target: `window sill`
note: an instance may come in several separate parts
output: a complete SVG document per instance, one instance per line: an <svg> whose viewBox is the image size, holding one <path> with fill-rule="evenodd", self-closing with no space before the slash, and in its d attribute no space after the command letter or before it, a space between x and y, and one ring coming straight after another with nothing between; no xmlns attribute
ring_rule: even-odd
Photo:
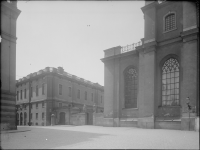
<svg viewBox="0 0 200 150"><path fill-rule="evenodd" d="M122 108L122 110L138 110L138 108Z"/></svg>
<svg viewBox="0 0 200 150"><path fill-rule="evenodd" d="M174 29L166 31L163 31L163 34L176 30L178 29L176 28L174 28Z"/></svg>
<svg viewBox="0 0 200 150"><path fill-rule="evenodd" d="M168 106L164 106L161 105L157 107L160 108L182 108L182 106L180 105Z"/></svg>

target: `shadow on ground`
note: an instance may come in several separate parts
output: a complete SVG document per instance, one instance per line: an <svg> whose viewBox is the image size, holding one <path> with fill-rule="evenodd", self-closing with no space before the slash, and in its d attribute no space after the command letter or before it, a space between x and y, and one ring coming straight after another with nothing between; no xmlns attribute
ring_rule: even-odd
<svg viewBox="0 0 200 150"><path fill-rule="evenodd" d="M74 144L76 144L87 141L93 140L93 138L97 138L101 136L107 135L108 134L103 134L91 133L74 131L62 130L49 129L41 128L31 128L31 131L23 132L16 132L12 133L1 134L1 149L47 149L56 147L67 146ZM28 128L24 129L28 131Z"/></svg>

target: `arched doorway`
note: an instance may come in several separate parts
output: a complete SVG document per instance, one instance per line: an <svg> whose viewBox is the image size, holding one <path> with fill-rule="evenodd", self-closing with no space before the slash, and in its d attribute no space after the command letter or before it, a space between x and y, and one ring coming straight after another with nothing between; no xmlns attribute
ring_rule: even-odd
<svg viewBox="0 0 200 150"><path fill-rule="evenodd" d="M23 125L23 115L24 114L20 113L20 125Z"/></svg>
<svg viewBox="0 0 200 150"><path fill-rule="evenodd" d="M59 124L64 125L65 123L65 113L63 112L60 113Z"/></svg>

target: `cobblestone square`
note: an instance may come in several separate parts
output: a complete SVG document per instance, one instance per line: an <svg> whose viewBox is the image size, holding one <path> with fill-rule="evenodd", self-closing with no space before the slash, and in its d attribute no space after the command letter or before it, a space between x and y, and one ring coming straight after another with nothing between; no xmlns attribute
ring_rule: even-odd
<svg viewBox="0 0 200 150"><path fill-rule="evenodd" d="M174 130L152 129L145 129L130 127L112 127L90 126L70 126L65 125L61 126L46 126L44 127L40 126L28 127L26 126L18 127L18 130L14 131L1 132L1 148L4 149L199 149L199 132L189 131Z"/></svg>

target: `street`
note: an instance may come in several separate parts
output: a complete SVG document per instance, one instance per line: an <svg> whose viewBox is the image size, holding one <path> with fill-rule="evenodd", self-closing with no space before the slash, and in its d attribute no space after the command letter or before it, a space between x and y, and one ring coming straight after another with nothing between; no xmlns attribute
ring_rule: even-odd
<svg viewBox="0 0 200 150"><path fill-rule="evenodd" d="M65 125L61 126L30 126L32 127L24 126L18 127L18 130L13 131L1 132L1 148L4 149L199 149L199 132L191 131L172 130L154 129L145 129L130 127L112 127L90 126L72 126Z"/></svg>

